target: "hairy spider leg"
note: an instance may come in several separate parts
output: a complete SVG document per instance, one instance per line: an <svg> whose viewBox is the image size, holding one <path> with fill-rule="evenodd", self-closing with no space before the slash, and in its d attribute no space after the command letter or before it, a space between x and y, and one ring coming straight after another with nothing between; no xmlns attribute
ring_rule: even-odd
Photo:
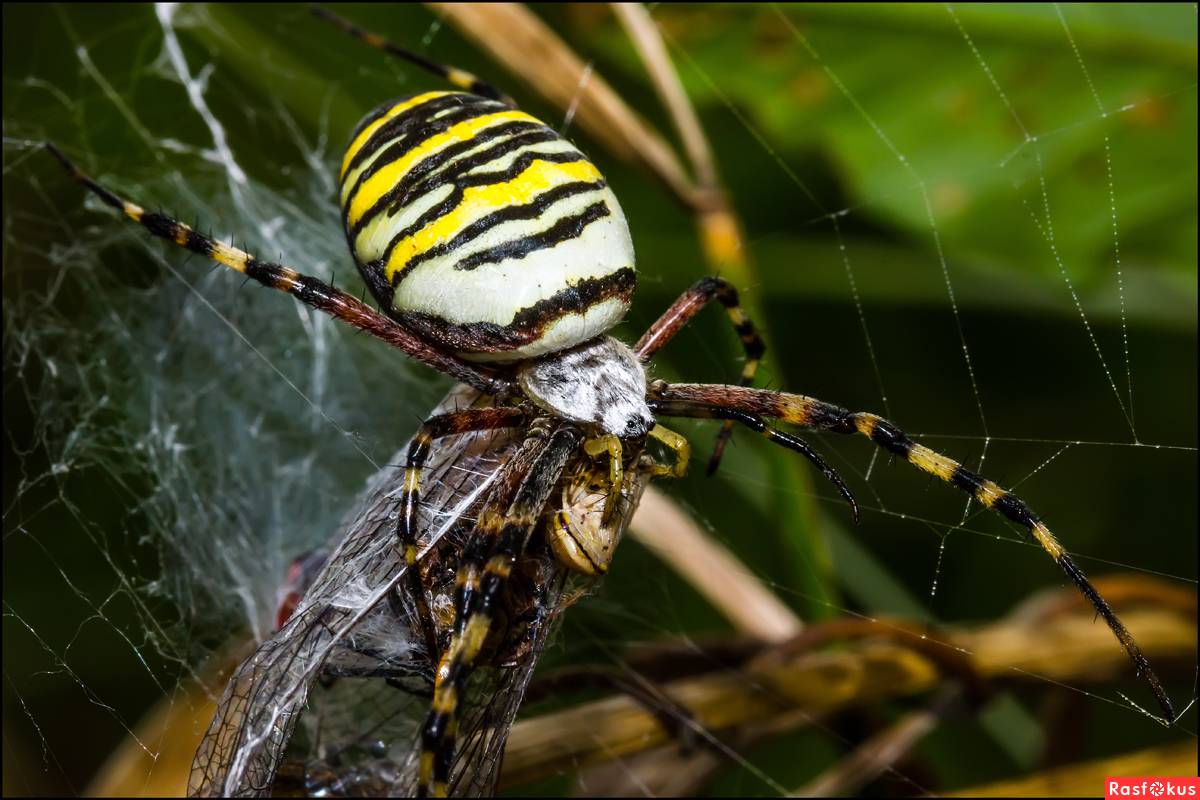
<svg viewBox="0 0 1200 800"><path fill-rule="evenodd" d="M1035 541L1049 554L1108 625L1134 664L1136 673L1146 680L1164 713L1167 723L1175 719L1174 709L1157 676L1132 636L1108 604L1047 527L1023 501L994 482L972 472L954 460L913 441L893 423L868 412L853 412L807 396L740 387L699 384L667 384L659 382L651 388L651 396L679 410L692 409L717 413L737 412L777 419L788 424L837 433L863 435L885 451L901 457L918 469L958 488L988 508L1026 529Z"/></svg>
<svg viewBox="0 0 1200 800"><path fill-rule="evenodd" d="M372 47L413 64L461 89L486 98L497 100L515 108L517 104L511 98L491 84L480 79L468 71L431 60L413 51L403 48L380 36L366 30L322 7L311 8L314 15L331 23L346 33Z"/></svg>
<svg viewBox="0 0 1200 800"><path fill-rule="evenodd" d="M825 478L830 481L850 506L853 520L856 524L859 520L859 512L855 498L837 472L804 440L768 426L760 415L729 408L697 405L666 401L651 401L650 406L655 413L676 417L720 419L731 424L735 422L745 425L771 441L800 453L816 466Z"/></svg>
<svg viewBox="0 0 1200 800"><path fill-rule="evenodd" d="M468 526L459 521L467 537L459 556L459 565L456 571L454 595L454 621L451 627L451 637L461 636L467 609L471 604L480 584L479 572L486 558L490 544L503 526L504 512L510 505L520 485L532 469L544 447L553 419L543 416L532 421L526 434L517 450L503 467L475 514L474 523ZM435 683L438 664L445 651L437 651L434 667ZM454 728L456 729L459 697L455 696ZM449 774L453 759L452 753L445 767L445 774ZM426 751L422 729L422 754ZM424 758L419 764L427 764Z"/></svg>
<svg viewBox="0 0 1200 800"><path fill-rule="evenodd" d="M723 305L744 349L745 359L738 386L750 386L767 347L757 329L741 307L737 291L728 281L711 275L698 281L678 298L643 335L634 347L635 353L645 363L669 341L707 304L715 298ZM717 437L706 472L710 476L716 472L733 428L734 420L730 419L725 421Z"/></svg>
<svg viewBox="0 0 1200 800"><path fill-rule="evenodd" d="M319 280L302 274L283 264L263 261L250 254L198 232L184 223L162 213L145 211L142 207L121 198L87 175L55 145L48 142L44 145L74 179L96 195L105 203L141 225L151 234L231 268L267 287L284 291L303 303L344 322L401 350L411 357L488 395L503 394L511 388L511 383L485 370L432 347L399 323L356 298Z"/></svg>
<svg viewBox="0 0 1200 800"><path fill-rule="evenodd" d="M431 417L424 422L411 441L407 456L400 506L401 510L397 523L397 536L407 568L406 578L421 621L430 658L435 658L438 651L436 630L417 564L419 533L416 529L418 508L420 504L420 484L422 471L431 452L434 441L448 436L522 426L528 419L528 412L518 407L491 407L461 410Z"/></svg>
<svg viewBox="0 0 1200 800"><path fill-rule="evenodd" d="M458 706L460 694L492 627L493 614L518 556L522 553L546 502L557 484L568 461L578 449L583 434L571 425L561 425L554 430L535 422L526 441L532 440L542 445L506 513L500 518L494 512L481 515L472 537L490 543L489 554L480 577L478 590L461 609L450 644L441 658L436 675L433 702L423 730L418 791L419 796L442 796L446 793L455 750ZM458 583L469 581L478 573L478 564L467 564L467 553L477 553L483 548L467 547L460 567Z"/></svg>

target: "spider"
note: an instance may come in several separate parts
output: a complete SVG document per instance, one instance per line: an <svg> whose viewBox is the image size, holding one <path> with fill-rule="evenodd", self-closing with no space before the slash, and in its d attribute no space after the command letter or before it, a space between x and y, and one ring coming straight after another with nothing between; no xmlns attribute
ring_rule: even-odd
<svg viewBox="0 0 1200 800"><path fill-rule="evenodd" d="M1168 721L1175 717L1169 699L1134 639L1043 522L1015 494L911 439L889 421L803 396L751 387L766 346L740 304L736 289L721 277L704 277L682 294L632 346L606 334L630 308L636 283L633 244L619 203L594 164L562 136L519 108L506 94L466 71L430 61L320 9L316 13L368 44L416 64L448 82L454 90L428 91L385 103L364 117L352 135L339 171L342 218L353 259L381 311L321 281L213 239L165 214L147 211L92 180L52 143L46 146L76 181L146 230L357 328L475 390L488 403L434 415L423 423L408 449L395 534L427 649L438 656L432 698L422 731L418 794L445 795L456 751L460 697L488 644L518 561L540 527L561 568L593 576L607 570L623 525L613 523L634 474L683 477L691 452L686 439L658 423L660 418L712 419L724 422L709 467L715 470L731 425L738 424L806 457L832 482L858 519L856 501L837 473L803 439L768 424L768 420L817 431L862 435L887 452L957 488L1029 532L1103 617L1157 698ZM500 429L516 432L521 442L479 512L458 559L449 625L429 606L419 573L422 474L441 438ZM711 301L722 304L746 354L740 385L669 383L647 376L654 355ZM674 453L671 464L642 458L650 439Z"/></svg>

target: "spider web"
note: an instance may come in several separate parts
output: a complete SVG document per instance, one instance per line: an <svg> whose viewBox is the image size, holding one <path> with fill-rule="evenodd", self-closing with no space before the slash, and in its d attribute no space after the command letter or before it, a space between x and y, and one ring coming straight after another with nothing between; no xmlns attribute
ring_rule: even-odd
<svg viewBox="0 0 1200 800"><path fill-rule="evenodd" d="M378 99L425 85L427 79L339 41L300 10L234 11L168 6L130 11L115 22L84 8L5 14L5 792L86 792L89 777L122 740L147 754L146 786L164 769L170 742L137 739L136 720L156 704L183 710L233 636L269 634L287 564L323 540L448 384L320 317L145 237L81 196L37 148L52 137L96 177L149 207L156 204L259 253L359 291L339 229L332 171L348 128ZM1105 12L1072 5L1018 18L940 5L911 11L765 8L743 13L661 8L653 12L712 138L759 268L748 295L764 313L771 344L764 381L849 406L874 409L1028 499L1091 573L1135 571L1195 589L1195 9ZM869 447L824 436L817 444L849 479L867 513L854 532L831 495L765 448L738 435L715 485L695 475L669 490L804 617L893 612L925 620L994 620L1034 590L1062 583L1043 554L948 490L876 458ZM643 550L628 544L600 594L567 613L559 659L610 659L632 641L700 637L727 629L715 612ZM592 149L626 208L639 249L643 288L626 333L637 331L701 271L693 231L644 175ZM844 731L817 725L803 765L763 750L732 753L731 790L783 792L800 784L845 743ZM961 785L985 779L987 753L1028 767L1049 735L1025 701L998 704ZM732 380L737 349L715 315L679 337L656 369L665 378ZM371 26L486 75L495 70L420 10L403 9ZM1154 726L1107 689L1074 687L1095 727L1122 727L1097 747L1125 751L1157 741ZM653 120L660 116L620 33L607 18L590 45L603 73ZM898 766L885 780L904 793L930 788L921 776ZM818 520L820 534L800 532L778 519ZM682 424L701 452L712 432ZM557 19L579 37L589 19ZM562 113L529 104L552 123Z"/></svg>

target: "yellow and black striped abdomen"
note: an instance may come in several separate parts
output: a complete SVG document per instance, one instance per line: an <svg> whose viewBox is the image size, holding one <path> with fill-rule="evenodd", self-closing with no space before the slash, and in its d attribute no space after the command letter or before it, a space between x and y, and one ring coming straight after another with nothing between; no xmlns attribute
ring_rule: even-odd
<svg viewBox="0 0 1200 800"><path fill-rule="evenodd" d="M561 350L597 336L616 324L627 310L635 284L633 248L624 215L598 170L578 149L534 117L499 102L464 93L439 90L382 105L365 118L353 136L341 167L341 196L344 226L359 269L379 302L392 315L430 341L477 360L515 360Z"/></svg>

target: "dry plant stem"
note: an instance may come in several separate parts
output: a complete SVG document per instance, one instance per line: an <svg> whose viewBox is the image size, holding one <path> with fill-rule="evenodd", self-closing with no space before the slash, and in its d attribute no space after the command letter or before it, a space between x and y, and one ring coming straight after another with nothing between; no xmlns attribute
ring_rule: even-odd
<svg viewBox="0 0 1200 800"><path fill-rule="evenodd" d="M717 187L718 179L712 152L696 114L673 67L657 27L646 8L641 3L612 3L611 7L633 42L661 100L671 116L693 169L698 184L704 188Z"/></svg>
<svg viewBox="0 0 1200 800"><path fill-rule="evenodd" d="M933 731L960 692L952 686L944 690L928 708L908 713L891 725L870 737L840 761L833 765L808 784L792 793L794 797L814 797L853 796L888 770L908 753L929 733Z"/></svg>
<svg viewBox="0 0 1200 800"><path fill-rule="evenodd" d="M661 101L668 111L682 141L696 179L693 192L698 202L692 204L710 273L722 275L737 285L744 286L753 280L753 269L745 249L741 224L721 183L713 154L697 115L680 82L657 26L643 5L635 3L613 3L612 8L633 42Z"/></svg>
<svg viewBox="0 0 1200 800"><path fill-rule="evenodd" d="M780 714L761 723L749 723L721 736L721 749L703 741L685 751L675 742L624 758L618 763L603 763L579 770L574 796L612 797L646 796L659 797L680 797L700 795L723 767L729 764L729 752L742 753L755 743L821 721L805 711Z"/></svg>
<svg viewBox="0 0 1200 800"><path fill-rule="evenodd" d="M803 628L803 622L772 593L728 550L705 534L688 515L652 485L646 491L631 523L631 534L679 573L729 619L738 630L768 642L784 641L800 633Z"/></svg>
<svg viewBox="0 0 1200 800"><path fill-rule="evenodd" d="M1197 772L1197 743L1194 738L1189 740L1103 759L1075 764L1025 776L1020 779L970 787L947 793L942 796L983 797L1047 797L1052 796L1075 797L1099 796L1104 793L1103 782L1106 777L1136 775L1173 776L1195 776Z"/></svg>
<svg viewBox="0 0 1200 800"><path fill-rule="evenodd" d="M894 644L866 641L838 651L799 654L790 661L673 682L662 687L673 700L691 711L696 728L711 733L799 710L814 716L850 705L924 692L944 682L944 674L927 656ZM1046 685L1048 680L1074 687L1105 681L1123 675L1127 663L1123 652L1114 646L1106 626L1093 624L1090 614L1052 619L1036 627L1007 621L973 630L962 630L946 634L947 647L965 649L976 672L992 681ZM507 747L503 784L515 785L566 770L635 753L665 743L670 735L655 717L625 697L613 697L517 723ZM1195 621L1168 610L1140 609L1127 612L1126 621L1149 656L1165 662L1193 659L1196 646Z"/></svg>
<svg viewBox="0 0 1200 800"><path fill-rule="evenodd" d="M575 123L619 158L646 166L686 205L691 206L697 201L691 182L678 158L661 136L627 106L609 85L597 75L588 73L587 65L537 16L521 4L473 4L429 3L430 7L511 72L517 75L563 112L575 105Z"/></svg>

